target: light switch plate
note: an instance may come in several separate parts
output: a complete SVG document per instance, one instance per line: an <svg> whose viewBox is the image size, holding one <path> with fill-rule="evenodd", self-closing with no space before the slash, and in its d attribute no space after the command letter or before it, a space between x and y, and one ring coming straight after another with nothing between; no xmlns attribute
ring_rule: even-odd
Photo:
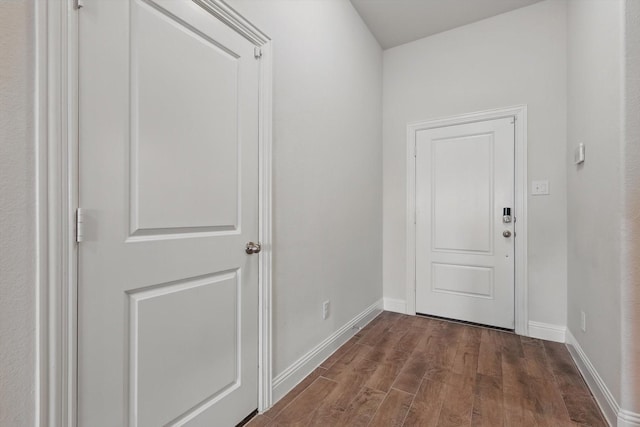
<svg viewBox="0 0 640 427"><path fill-rule="evenodd" d="M538 181L532 181L531 194L534 195L548 195L549 193L549 182L546 180L542 180Z"/></svg>

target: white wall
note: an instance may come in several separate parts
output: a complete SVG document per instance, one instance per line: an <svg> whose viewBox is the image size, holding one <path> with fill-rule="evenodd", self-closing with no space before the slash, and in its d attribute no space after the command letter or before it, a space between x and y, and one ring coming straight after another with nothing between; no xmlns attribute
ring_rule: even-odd
<svg viewBox="0 0 640 427"><path fill-rule="evenodd" d="M620 399L620 317L621 243L620 236L622 201L621 175L622 51L621 13L622 1L571 0L568 9L568 137L567 141L568 187L568 327L606 384L616 400ZM586 145L586 160L583 166L572 165L573 150L580 141ZM586 332L581 331L580 311L585 311L587 318Z"/></svg>
<svg viewBox="0 0 640 427"><path fill-rule="evenodd" d="M568 327L580 352L580 357L602 406L613 423L622 426L640 425L640 285L640 103L640 3L636 0L570 0L568 11L568 45L569 49L568 86L568 136L567 147L569 162L576 144L582 141L586 146L586 161L583 167L568 166L568 243ZM580 327L580 311L587 313L587 325L585 333Z"/></svg>
<svg viewBox="0 0 640 427"><path fill-rule="evenodd" d="M382 50L347 0L301 1L273 0L236 0L229 3L270 36L274 47L274 307L274 374L277 375L359 313L382 297L381 262L382 229L381 120ZM323 322L321 307L324 300L331 300L331 317Z"/></svg>
<svg viewBox="0 0 640 427"><path fill-rule="evenodd" d="M406 125L411 122L522 104L528 104L528 180L549 179L551 195L528 197L529 317L531 321L564 326L566 319L566 147L566 3L561 0L549 0L384 51L383 127L384 225L383 240L384 255L383 280L385 298L405 300Z"/></svg>
<svg viewBox="0 0 640 427"><path fill-rule="evenodd" d="M625 144L623 154L624 166L624 188L625 206L622 232L623 246L623 287L621 295L622 307L621 328L622 352L622 363L621 370L624 374L621 380L621 405L623 409L640 414L640 214L640 130L640 3L636 0L625 0L625 50L624 54L625 68L624 132Z"/></svg>
<svg viewBox="0 0 640 427"><path fill-rule="evenodd" d="M25 426L34 425L35 415L35 296L34 191L35 175L33 133L33 68L34 50L33 27L33 5L27 0L0 1L0 426Z"/></svg>

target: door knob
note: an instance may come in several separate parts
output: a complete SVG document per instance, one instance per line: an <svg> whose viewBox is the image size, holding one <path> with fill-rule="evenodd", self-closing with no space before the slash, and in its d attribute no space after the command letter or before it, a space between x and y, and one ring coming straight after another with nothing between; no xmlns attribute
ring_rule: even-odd
<svg viewBox="0 0 640 427"><path fill-rule="evenodd" d="M506 231L502 231L504 232L502 233L505 238L511 237L512 232L508 230L504 230Z"/></svg>
<svg viewBox="0 0 640 427"><path fill-rule="evenodd" d="M247 254L252 254L259 253L261 250L261 244L259 243L249 242L246 244L246 248L245 250Z"/></svg>

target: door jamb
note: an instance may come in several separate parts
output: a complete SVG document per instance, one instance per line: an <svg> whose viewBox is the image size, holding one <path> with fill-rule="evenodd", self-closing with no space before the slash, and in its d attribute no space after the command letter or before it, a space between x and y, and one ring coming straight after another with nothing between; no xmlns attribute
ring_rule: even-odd
<svg viewBox="0 0 640 427"><path fill-rule="evenodd" d="M406 288L407 314L416 315L416 269L415 227L416 213L415 199L416 183L416 160L415 155L416 133L421 130L450 126L509 117L515 117L515 162L514 166L515 194L515 216L517 220L514 224L516 237L515 242L515 332L519 335L528 336L528 284L527 261L527 126L527 105L519 105L515 106L411 123L407 125L406 167L407 173L407 186L406 201L407 205L406 228Z"/></svg>
<svg viewBox="0 0 640 427"><path fill-rule="evenodd" d="M36 426L75 427L77 423L77 245L75 241L75 212L78 206L78 142L77 138L78 122L78 14L83 12L74 9L74 1L35 2L35 84L36 208L37 283L36 288ZM259 237L263 249L259 254L259 274L258 411L263 412L272 405L272 145L272 40L222 0L193 0L199 5L260 48L259 141Z"/></svg>

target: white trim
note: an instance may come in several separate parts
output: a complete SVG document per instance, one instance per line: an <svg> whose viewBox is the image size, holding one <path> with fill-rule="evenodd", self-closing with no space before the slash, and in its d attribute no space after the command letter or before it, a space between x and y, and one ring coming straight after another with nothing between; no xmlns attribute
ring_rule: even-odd
<svg viewBox="0 0 640 427"><path fill-rule="evenodd" d="M407 125L407 143L406 152L407 188L406 201L407 205L406 218L406 237L407 241L406 252L406 314L416 314L415 303L416 279L415 264L416 251L415 244L415 155L414 151L416 131L510 117L515 117L515 214L517 220L514 225L516 234L515 247L515 332L520 335L528 336L528 303L527 242L527 113L527 105L520 105L511 107L472 113L412 123Z"/></svg>
<svg viewBox="0 0 640 427"><path fill-rule="evenodd" d="M379 300L367 308L304 355L288 367L273 380L273 404L284 396L315 369L358 331L382 312L383 301Z"/></svg>
<svg viewBox="0 0 640 427"><path fill-rule="evenodd" d="M223 0L192 0L197 4L208 12L215 16L221 21L226 24L244 37L256 46L260 47L269 42L270 38L230 6Z"/></svg>
<svg viewBox="0 0 640 427"><path fill-rule="evenodd" d="M383 306L385 311L389 311L398 313L407 314L407 305L405 300L394 299L385 297L383 300Z"/></svg>
<svg viewBox="0 0 640 427"><path fill-rule="evenodd" d="M604 415L610 425L616 425L616 420L619 416L620 408L613 395L575 338L569 329L566 330L566 340L569 351L582 375L594 396Z"/></svg>
<svg viewBox="0 0 640 427"><path fill-rule="evenodd" d="M36 174L36 201L38 220L36 232L38 293L37 345L36 424L42 427L75 427L77 423L76 356L77 350L77 247L74 236L74 216L77 205L78 174L77 169L77 87L78 79L77 44L78 12L74 10L71 1L35 2L36 28ZM270 408L272 391L271 354L272 199L272 51L270 39L221 0L200 0L200 5L209 11L214 10L220 20L262 49L260 73L259 189L259 235L263 248L259 258L259 411Z"/></svg>
<svg viewBox="0 0 640 427"><path fill-rule="evenodd" d="M620 410L618 414L617 421L617 427L640 427L640 413L637 413L625 410Z"/></svg>
<svg viewBox="0 0 640 427"><path fill-rule="evenodd" d="M591 361L569 329L566 329L566 338L567 346L571 355L604 415L609 425L620 427L640 427L640 414L620 408L619 404Z"/></svg>
<svg viewBox="0 0 640 427"><path fill-rule="evenodd" d="M534 338L557 342L564 343L566 342L566 327L559 325L550 324L532 321L528 322L529 337Z"/></svg>
<svg viewBox="0 0 640 427"><path fill-rule="evenodd" d="M272 111L273 104L272 93L273 58L272 53L272 43L268 41L262 45L260 95L260 127L259 166L260 170L259 207L259 241L263 247L259 257L259 371L258 409L261 413L271 407L272 403L272 299L272 256L273 252L272 241Z"/></svg>
<svg viewBox="0 0 640 427"><path fill-rule="evenodd" d="M77 16L71 9L71 2L36 2L37 60L36 64L37 86L37 167L38 263L39 295L38 354L40 370L37 415L39 426L72 427L76 425L76 314L76 267L77 257L74 233L73 213L77 202L76 170L77 136L77 43Z"/></svg>

